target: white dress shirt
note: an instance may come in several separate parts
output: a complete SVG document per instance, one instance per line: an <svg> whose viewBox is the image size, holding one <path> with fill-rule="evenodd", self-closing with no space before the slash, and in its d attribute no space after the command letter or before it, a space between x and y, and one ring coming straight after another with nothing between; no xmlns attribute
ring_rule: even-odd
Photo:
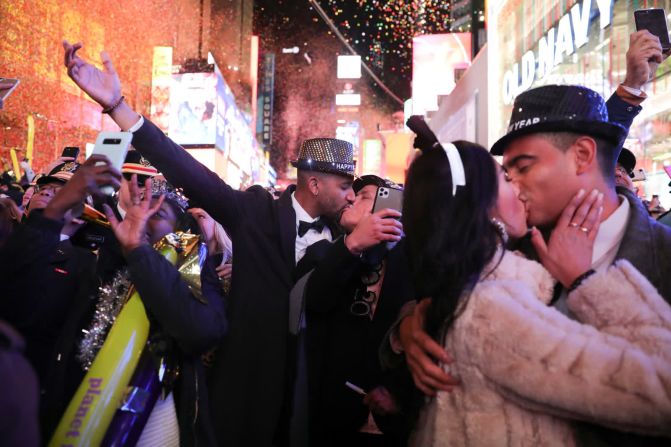
<svg viewBox="0 0 671 447"><path fill-rule="evenodd" d="M325 240L332 241L332 235L328 226L325 226L320 233L313 229L308 230L306 234L301 237L298 236L298 229L300 220L310 223L319 219L319 217L314 218L309 215L295 198L295 191L291 196L292 203L296 216L296 230L297 232L295 244L295 257L296 265L305 254L307 247L321 240Z"/></svg>

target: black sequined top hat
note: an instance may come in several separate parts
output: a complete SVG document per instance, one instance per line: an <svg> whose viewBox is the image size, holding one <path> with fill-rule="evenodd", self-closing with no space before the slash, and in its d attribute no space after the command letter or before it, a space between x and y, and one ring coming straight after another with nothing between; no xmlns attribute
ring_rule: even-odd
<svg viewBox="0 0 671 447"><path fill-rule="evenodd" d="M518 137L535 133L568 131L602 138L615 144L617 149L627 133L626 129L618 124L609 122L607 109L604 99L596 92L583 86L563 85L548 85L529 90L519 95L515 100L507 133L492 146L491 151L492 155L502 155L510 142Z"/></svg>
<svg viewBox="0 0 671 447"><path fill-rule="evenodd" d="M633 172L637 161L635 155L631 151L626 148L622 148L622 149L618 158L617 163L621 165L627 172L631 176L633 176Z"/></svg>
<svg viewBox="0 0 671 447"><path fill-rule="evenodd" d="M74 175L75 171L79 168L80 164L73 161L62 163L53 168L48 174L40 177L36 182L37 185L42 185L50 183L58 183L65 184Z"/></svg>
<svg viewBox="0 0 671 447"><path fill-rule="evenodd" d="M323 172L327 173L353 177L355 173L355 162L353 158L354 149L351 143L342 140L331 138L316 138L305 140L299 150L297 159L290 163L298 169Z"/></svg>

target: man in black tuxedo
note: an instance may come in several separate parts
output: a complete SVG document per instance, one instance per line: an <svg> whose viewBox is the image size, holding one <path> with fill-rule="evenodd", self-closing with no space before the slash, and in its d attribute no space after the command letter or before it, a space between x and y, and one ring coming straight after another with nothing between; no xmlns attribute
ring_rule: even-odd
<svg viewBox="0 0 671 447"><path fill-rule="evenodd" d="M333 219L355 198L352 188L354 167L352 146L342 140L318 139L305 141L294 164L298 169L298 182L276 200L263 188L254 186L245 191L236 191L196 160L149 121L141 117L124 102L119 79L107 54L102 54L104 72L75 55L81 45L64 42L65 60L69 75L79 87L97 101L121 128L134 133L133 146L145 157L175 186L183 188L186 195L199 204L228 231L236 250L230 297L230 331L219 347L213 368L210 389L212 420L219 444L234 446L286 444L286 424L282 423L282 412L288 412L287 398L291 393L286 386L291 380L287 378L289 351L289 293L294 281L294 269L309 245L323 239L332 240L334 234L322 217Z"/></svg>

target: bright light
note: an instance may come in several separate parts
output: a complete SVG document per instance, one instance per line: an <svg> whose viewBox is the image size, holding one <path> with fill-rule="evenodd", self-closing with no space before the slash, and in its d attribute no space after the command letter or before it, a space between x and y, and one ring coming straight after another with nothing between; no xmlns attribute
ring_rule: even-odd
<svg viewBox="0 0 671 447"><path fill-rule="evenodd" d="M361 78L361 57L357 55L348 55L346 56L338 56L337 67L337 75L338 79L357 79Z"/></svg>
<svg viewBox="0 0 671 447"><path fill-rule="evenodd" d="M336 105L341 106L359 106L361 103L361 98L360 94L336 94Z"/></svg>

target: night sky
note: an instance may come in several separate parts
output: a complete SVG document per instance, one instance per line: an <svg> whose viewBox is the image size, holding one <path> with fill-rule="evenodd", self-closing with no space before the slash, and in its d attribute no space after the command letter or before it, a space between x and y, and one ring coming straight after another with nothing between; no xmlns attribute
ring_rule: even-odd
<svg viewBox="0 0 671 447"><path fill-rule="evenodd" d="M287 161L293 157L302 139L318 136L333 136L338 116L333 105L335 93L339 87L335 69L335 54L351 54L307 0L256 0L255 4L254 31L261 38L261 53L272 52L276 54L275 87L275 102L273 124L273 142L271 146L271 163L281 172ZM424 10L418 7L419 2L396 0L386 1L320 0L319 4L344 36L378 77L401 99L408 99L411 94L412 62L412 37L416 35L447 32L449 2L424 0ZM361 125L367 129L368 138L395 112L403 107L388 95L365 73L355 89L362 94L362 114L369 121ZM300 47L300 54L282 54L282 48L289 48Z"/></svg>

